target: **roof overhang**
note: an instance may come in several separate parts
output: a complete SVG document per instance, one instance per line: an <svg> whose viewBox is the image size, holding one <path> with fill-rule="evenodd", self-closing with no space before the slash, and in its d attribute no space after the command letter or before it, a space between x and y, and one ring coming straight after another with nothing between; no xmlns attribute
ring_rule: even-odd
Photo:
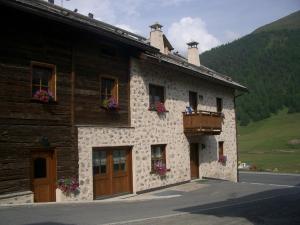
<svg viewBox="0 0 300 225"><path fill-rule="evenodd" d="M80 14L63 8L46 2L41 0L30 1L28 0L0 0L0 4L4 5L32 14L51 20L59 22L79 29L88 31L97 34L139 49L141 50L153 52L159 52L159 49L149 45L146 41L146 38L143 37L130 32L96 20L91 18L89 18Z"/></svg>

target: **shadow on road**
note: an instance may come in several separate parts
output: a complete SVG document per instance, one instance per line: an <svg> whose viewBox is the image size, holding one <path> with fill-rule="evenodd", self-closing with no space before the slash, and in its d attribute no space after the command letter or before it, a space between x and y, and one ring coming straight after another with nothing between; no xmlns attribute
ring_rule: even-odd
<svg viewBox="0 0 300 225"><path fill-rule="evenodd" d="M283 225L287 224L292 225L300 225L300 190L299 186L294 188L288 188L272 190L262 192L238 198L230 198L225 201L209 204L202 205L200 204L196 206L184 208L180 208L175 211L186 212L191 214L210 215L220 217L233 217L245 218L254 225L260 225L264 224L269 225Z"/></svg>

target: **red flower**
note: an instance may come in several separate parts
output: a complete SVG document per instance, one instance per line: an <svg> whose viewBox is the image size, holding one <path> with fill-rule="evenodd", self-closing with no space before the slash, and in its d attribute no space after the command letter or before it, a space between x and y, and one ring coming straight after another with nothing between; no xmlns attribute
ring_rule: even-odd
<svg viewBox="0 0 300 225"><path fill-rule="evenodd" d="M155 104L155 108L158 113L163 113L167 112L167 111L163 103L161 102L156 102Z"/></svg>

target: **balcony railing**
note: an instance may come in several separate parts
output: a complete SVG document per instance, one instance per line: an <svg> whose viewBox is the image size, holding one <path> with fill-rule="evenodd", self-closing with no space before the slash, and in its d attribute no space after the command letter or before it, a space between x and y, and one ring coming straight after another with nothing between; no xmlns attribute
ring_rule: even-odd
<svg viewBox="0 0 300 225"><path fill-rule="evenodd" d="M184 133L188 135L199 135L203 134L214 135L218 135L220 134L222 130L222 126L223 118L222 113L206 111L196 111L198 112L187 113L183 112L183 121Z"/></svg>

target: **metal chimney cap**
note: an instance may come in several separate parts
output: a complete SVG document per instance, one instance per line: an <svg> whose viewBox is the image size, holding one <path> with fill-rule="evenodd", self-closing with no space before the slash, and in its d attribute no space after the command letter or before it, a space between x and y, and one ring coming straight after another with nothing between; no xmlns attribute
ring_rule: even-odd
<svg viewBox="0 0 300 225"><path fill-rule="evenodd" d="M190 41L192 42L188 42L187 45L192 48L194 47L197 48L197 46L199 43L195 41Z"/></svg>
<svg viewBox="0 0 300 225"><path fill-rule="evenodd" d="M151 29L156 30L161 30L162 27L164 27L160 24L158 23L160 22L155 22L154 24L149 26Z"/></svg>

